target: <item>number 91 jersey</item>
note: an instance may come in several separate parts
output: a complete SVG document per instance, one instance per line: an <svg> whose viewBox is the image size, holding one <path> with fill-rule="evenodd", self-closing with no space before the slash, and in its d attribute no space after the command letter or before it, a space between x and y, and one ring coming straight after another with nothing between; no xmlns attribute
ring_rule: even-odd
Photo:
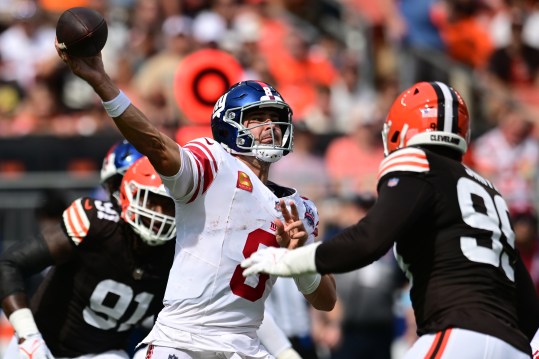
<svg viewBox="0 0 539 359"><path fill-rule="evenodd" d="M174 252L174 243L153 247L145 246L132 230L130 226L121 219L111 203L87 198L82 198L74 201L63 213L63 229L70 241L75 247L74 252L68 261L51 268L32 300L32 308L38 326L48 346L56 357L77 357L85 354L102 352L115 349L125 349L131 329L149 316L155 316L162 307L162 300ZM144 245L139 254L135 254L135 247Z"/></svg>
<svg viewBox="0 0 539 359"><path fill-rule="evenodd" d="M411 295L419 334L432 333L453 327L471 330L495 336L526 352L530 349L526 339L518 327L516 310L513 306L517 299L515 283L515 262L518 255L514 247L514 236L506 203L497 190L490 182L459 162L427 150L416 148L407 148L393 152L380 164L379 201L401 208L397 210L385 208L383 213L401 214L392 223L392 228L400 228L401 234L392 232L391 236L397 238L394 248L397 260L412 284ZM394 231L388 227L385 232Z"/></svg>

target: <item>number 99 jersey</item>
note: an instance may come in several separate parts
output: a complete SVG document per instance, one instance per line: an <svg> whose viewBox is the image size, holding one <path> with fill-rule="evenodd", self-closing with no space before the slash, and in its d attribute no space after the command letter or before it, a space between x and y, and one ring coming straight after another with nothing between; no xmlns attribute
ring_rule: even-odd
<svg viewBox="0 0 539 359"><path fill-rule="evenodd" d="M132 328L147 317L156 315L162 307L162 302L169 270L173 260L174 246L173 241L161 246L150 247L143 244L128 224L121 220L112 203L86 198L82 198L74 201L63 213L63 228L71 243L75 246L74 253L67 262L52 267L32 300L32 308L36 322L48 346L56 357L76 357L86 354L124 348ZM139 253L134 249L139 246Z"/></svg>
<svg viewBox="0 0 539 359"><path fill-rule="evenodd" d="M524 352L530 353L529 342L519 327L516 304L517 298L515 271L518 255L514 247L514 237L506 203L491 183L458 161L425 149L410 147L392 152L379 166L378 200L364 219L335 238L322 244L317 251L316 265L321 273L345 271L373 262L394 245L395 257L411 282L411 297L419 335L438 332L453 327L484 333L501 339Z"/></svg>

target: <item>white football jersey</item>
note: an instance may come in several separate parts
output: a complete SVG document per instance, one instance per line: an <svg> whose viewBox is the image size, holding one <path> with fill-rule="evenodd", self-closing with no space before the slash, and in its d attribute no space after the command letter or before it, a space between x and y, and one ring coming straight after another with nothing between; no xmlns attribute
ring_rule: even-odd
<svg viewBox="0 0 539 359"><path fill-rule="evenodd" d="M282 216L278 205L279 199L243 162L228 153L220 144L209 138L200 138L190 142L180 149L182 153L182 166L178 174L172 177L162 176L163 182L176 202L176 214L177 236L175 260L170 272L164 300L164 308L159 315L156 324L160 331L174 332L179 331L212 336L221 333L229 334L255 332L263 319L264 303L276 279L265 274L246 278L242 274L241 262L261 247L278 246L275 236L275 219ZM301 198L294 189L279 187L287 193L285 201L295 200L300 216L310 234L308 242L314 241L318 223L318 214L315 206L310 200Z"/></svg>

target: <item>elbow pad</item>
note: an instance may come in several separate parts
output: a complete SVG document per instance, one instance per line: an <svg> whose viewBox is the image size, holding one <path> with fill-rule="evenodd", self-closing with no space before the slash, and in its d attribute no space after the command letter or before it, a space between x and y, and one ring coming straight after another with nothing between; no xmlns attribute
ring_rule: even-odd
<svg viewBox="0 0 539 359"><path fill-rule="evenodd" d="M26 241L18 242L7 249L0 257L0 301L9 295L18 292L25 292L25 279L53 264L53 259L46 243L42 236L38 236L37 238L33 238Z"/></svg>

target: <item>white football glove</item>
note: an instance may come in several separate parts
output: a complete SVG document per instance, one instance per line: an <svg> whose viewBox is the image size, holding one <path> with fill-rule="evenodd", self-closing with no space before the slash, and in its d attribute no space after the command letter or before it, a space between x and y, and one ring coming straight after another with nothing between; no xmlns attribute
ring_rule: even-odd
<svg viewBox="0 0 539 359"><path fill-rule="evenodd" d="M283 248L270 247L259 250L243 261L240 265L246 269L242 272L245 277L258 274L263 273L284 277L290 277L302 274L316 274L315 257L316 248L322 243L317 243L290 250Z"/></svg>
<svg viewBox="0 0 539 359"><path fill-rule="evenodd" d="M42 337L40 333L35 333L37 334L32 334L25 338L23 342L18 344L19 350L19 358L22 359L54 359L54 358Z"/></svg>
<svg viewBox="0 0 539 359"><path fill-rule="evenodd" d="M302 359L298 352L296 351L292 348L289 348L285 350L276 357L276 359Z"/></svg>

